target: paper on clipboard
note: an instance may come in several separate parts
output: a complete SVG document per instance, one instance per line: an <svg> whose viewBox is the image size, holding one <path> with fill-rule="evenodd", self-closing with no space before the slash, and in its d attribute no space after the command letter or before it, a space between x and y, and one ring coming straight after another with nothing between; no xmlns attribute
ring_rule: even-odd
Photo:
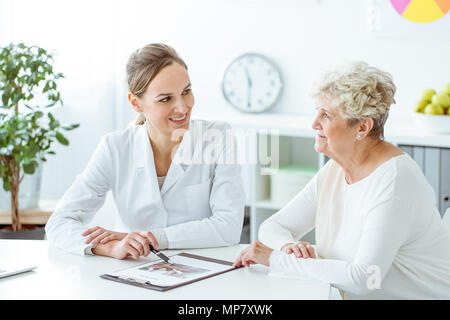
<svg viewBox="0 0 450 320"><path fill-rule="evenodd" d="M235 269L230 262L184 253L171 256L169 257L175 264L169 264L162 260L158 260L146 263L130 268L102 275L101 277L107 279L157 290L163 291L186 284L201 280L215 275Z"/></svg>

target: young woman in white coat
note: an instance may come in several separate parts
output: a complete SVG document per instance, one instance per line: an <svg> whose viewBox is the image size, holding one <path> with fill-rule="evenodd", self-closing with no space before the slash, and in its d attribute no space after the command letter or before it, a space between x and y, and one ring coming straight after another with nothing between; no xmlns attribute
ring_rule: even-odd
<svg viewBox="0 0 450 320"><path fill-rule="evenodd" d="M121 259L129 258L137 259L150 253L149 244L158 249L215 247L237 244L240 239L244 215L245 195L241 180L240 167L237 163L234 139L230 133L230 126L222 122L209 122L191 119L191 112L194 105L194 98L186 65L172 48L161 44L150 44L132 53L127 65L128 98L133 108L138 114L136 124L124 130L110 133L103 137L84 171L78 176L63 197L46 225L47 239L56 246L76 254L95 254ZM88 224L105 201L105 195L111 189L118 210L115 231L105 229L99 226L87 228Z"/></svg>

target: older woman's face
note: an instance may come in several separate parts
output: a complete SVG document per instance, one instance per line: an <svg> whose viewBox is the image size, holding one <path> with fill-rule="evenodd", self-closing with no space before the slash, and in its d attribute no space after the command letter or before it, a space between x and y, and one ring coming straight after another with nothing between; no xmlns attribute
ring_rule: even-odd
<svg viewBox="0 0 450 320"><path fill-rule="evenodd" d="M175 129L188 129L191 111L194 104L194 97L192 93L190 79L187 71L184 66L174 62L173 64L163 68L151 82L142 97L138 98L138 102L147 119L149 129L170 135Z"/></svg>
<svg viewBox="0 0 450 320"><path fill-rule="evenodd" d="M329 99L325 97L317 99L317 115L313 123L312 128L316 131L315 148L316 151L325 154L331 158L339 158L348 155L352 152L356 135L357 125L353 128L348 128L346 119L342 116L337 108L332 106Z"/></svg>

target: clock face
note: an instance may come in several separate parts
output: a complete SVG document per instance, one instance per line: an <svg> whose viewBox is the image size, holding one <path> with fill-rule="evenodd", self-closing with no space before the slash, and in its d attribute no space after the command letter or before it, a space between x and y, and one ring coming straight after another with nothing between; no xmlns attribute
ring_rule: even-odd
<svg viewBox="0 0 450 320"><path fill-rule="evenodd" d="M226 70L223 78L222 87L223 94L225 98L231 105L240 110L246 112L261 112L268 109L275 104L281 92L282 84L279 70L273 63L263 56L258 54L248 53L233 60Z"/></svg>

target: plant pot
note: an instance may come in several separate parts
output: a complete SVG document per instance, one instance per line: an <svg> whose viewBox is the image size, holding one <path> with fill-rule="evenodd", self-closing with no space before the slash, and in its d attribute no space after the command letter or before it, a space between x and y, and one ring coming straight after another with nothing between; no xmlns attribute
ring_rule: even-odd
<svg viewBox="0 0 450 320"><path fill-rule="evenodd" d="M24 231L18 231L16 232L12 231L12 227L10 226L6 226L0 227L0 239L16 239L39 240L44 240L45 238L45 231L44 226L28 225L23 225Z"/></svg>
<svg viewBox="0 0 450 320"><path fill-rule="evenodd" d="M40 163L38 168L35 173L31 175L25 174L25 175L19 188L19 210L24 210L37 208L39 205L40 190L41 186L42 174L42 169L43 163ZM0 184L0 210L11 211L11 192L3 190L2 184Z"/></svg>

